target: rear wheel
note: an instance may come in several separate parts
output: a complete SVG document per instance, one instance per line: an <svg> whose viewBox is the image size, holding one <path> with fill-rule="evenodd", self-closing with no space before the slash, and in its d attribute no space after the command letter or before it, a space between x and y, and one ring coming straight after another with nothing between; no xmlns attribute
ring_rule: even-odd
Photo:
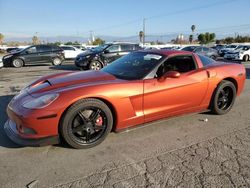
<svg viewBox="0 0 250 188"><path fill-rule="evenodd" d="M225 114L230 111L234 103L236 96L236 89L235 85L231 82L229 81L223 80L218 86L215 91L211 102L211 111L215 114L221 115Z"/></svg>
<svg viewBox="0 0 250 188"><path fill-rule="evenodd" d="M210 59L216 60L216 56L213 55L209 57L212 58Z"/></svg>
<svg viewBox="0 0 250 188"><path fill-rule="evenodd" d="M244 55L243 58L244 63L245 62L249 61L249 56L248 55Z"/></svg>
<svg viewBox="0 0 250 188"><path fill-rule="evenodd" d="M101 62L94 60L96 61L91 61L91 63L89 65L89 70L99 70L103 67Z"/></svg>
<svg viewBox="0 0 250 188"><path fill-rule="evenodd" d="M16 68L19 68L23 66L24 64L23 60L19 59L14 59L12 63L12 66Z"/></svg>
<svg viewBox="0 0 250 188"><path fill-rule="evenodd" d="M53 59L52 64L55 65L61 65L62 61L60 58L57 57Z"/></svg>
<svg viewBox="0 0 250 188"><path fill-rule="evenodd" d="M85 99L77 102L68 109L66 113L62 119L60 127L60 131L64 139L71 147L79 149L84 149L93 147L101 143L106 137L111 130L113 125L113 117L111 112L108 106L103 102L99 100L95 99Z"/></svg>

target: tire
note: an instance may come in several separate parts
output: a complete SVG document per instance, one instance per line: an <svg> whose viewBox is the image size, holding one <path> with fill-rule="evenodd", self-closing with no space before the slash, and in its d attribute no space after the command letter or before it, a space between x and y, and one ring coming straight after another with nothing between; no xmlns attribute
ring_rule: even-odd
<svg viewBox="0 0 250 188"><path fill-rule="evenodd" d="M211 108L211 112L218 115L222 115L228 113L231 109L234 103L236 96L236 89L235 85L231 82L226 80L223 80L217 87L214 92L211 102L210 107Z"/></svg>
<svg viewBox="0 0 250 188"><path fill-rule="evenodd" d="M19 68L24 66L24 63L22 59L17 59L19 58L15 59L12 61L12 66L16 68Z"/></svg>
<svg viewBox="0 0 250 188"><path fill-rule="evenodd" d="M60 58L56 57L52 60L52 64L56 66L59 65L63 64L62 63L62 60Z"/></svg>
<svg viewBox="0 0 250 188"><path fill-rule="evenodd" d="M112 113L108 106L103 102L99 100L89 98L91 99L86 99L80 100L71 106L66 112L62 118L60 125L60 130L61 135L66 142L68 144L72 147L78 149L85 149L93 147L103 142L111 130L113 125L113 118Z"/></svg>
<svg viewBox="0 0 250 188"><path fill-rule="evenodd" d="M103 66L101 62L96 60L92 61L91 62L89 65L89 70L99 70L103 68Z"/></svg>
<svg viewBox="0 0 250 188"><path fill-rule="evenodd" d="M248 55L244 55L243 58L244 63L245 62L249 61L249 56Z"/></svg>
<svg viewBox="0 0 250 188"><path fill-rule="evenodd" d="M213 55L209 57L212 58L210 59L216 60L216 56Z"/></svg>

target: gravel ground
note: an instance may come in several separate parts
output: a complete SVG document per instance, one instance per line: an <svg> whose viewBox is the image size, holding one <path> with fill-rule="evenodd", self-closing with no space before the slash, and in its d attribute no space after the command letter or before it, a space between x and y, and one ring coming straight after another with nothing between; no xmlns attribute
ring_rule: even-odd
<svg viewBox="0 0 250 188"><path fill-rule="evenodd" d="M250 187L250 118L249 114L250 108L250 64L246 64L248 77L243 94L238 98L232 110L228 114L221 116L212 115L205 113L195 114L159 121L146 126L117 134L111 133L101 145L87 150L75 150L63 145L48 146L35 148L31 147L20 147L9 140L4 133L3 126L0 127L0 187L6 188L31 186L29 187L103 187ZM48 66L32 66L19 69L9 68L0 69L0 125L3 125L7 118L5 110L7 105L13 96L23 87L40 76L68 70L78 71L71 62L58 67Z"/></svg>
<svg viewBox="0 0 250 188"><path fill-rule="evenodd" d="M72 182L56 186L57 188L96 187L112 187L116 188L141 187L150 187L154 188L159 187L181 187L185 188L190 187L228 187L250 187L250 126L244 129L206 141L195 144L188 147L164 153L132 163L121 166L115 166L111 169L92 174Z"/></svg>

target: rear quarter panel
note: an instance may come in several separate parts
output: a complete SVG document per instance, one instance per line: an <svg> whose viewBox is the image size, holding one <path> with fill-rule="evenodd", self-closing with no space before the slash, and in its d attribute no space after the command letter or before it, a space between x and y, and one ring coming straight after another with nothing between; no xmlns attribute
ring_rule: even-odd
<svg viewBox="0 0 250 188"><path fill-rule="evenodd" d="M239 96L243 90L246 77L246 71L244 66L240 64L220 63L214 65L203 67L207 70L209 79L207 94L205 99L204 100L203 105L208 106L210 103L213 93L222 80L227 80L234 81L236 85L237 92L237 96Z"/></svg>

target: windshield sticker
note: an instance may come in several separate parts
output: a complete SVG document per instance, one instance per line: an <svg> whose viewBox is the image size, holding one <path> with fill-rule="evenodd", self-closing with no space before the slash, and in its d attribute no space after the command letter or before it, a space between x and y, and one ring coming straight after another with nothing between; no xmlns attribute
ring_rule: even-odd
<svg viewBox="0 0 250 188"><path fill-rule="evenodd" d="M144 56L144 60L149 60L154 59L158 60L162 58L162 56L154 54L148 54Z"/></svg>

